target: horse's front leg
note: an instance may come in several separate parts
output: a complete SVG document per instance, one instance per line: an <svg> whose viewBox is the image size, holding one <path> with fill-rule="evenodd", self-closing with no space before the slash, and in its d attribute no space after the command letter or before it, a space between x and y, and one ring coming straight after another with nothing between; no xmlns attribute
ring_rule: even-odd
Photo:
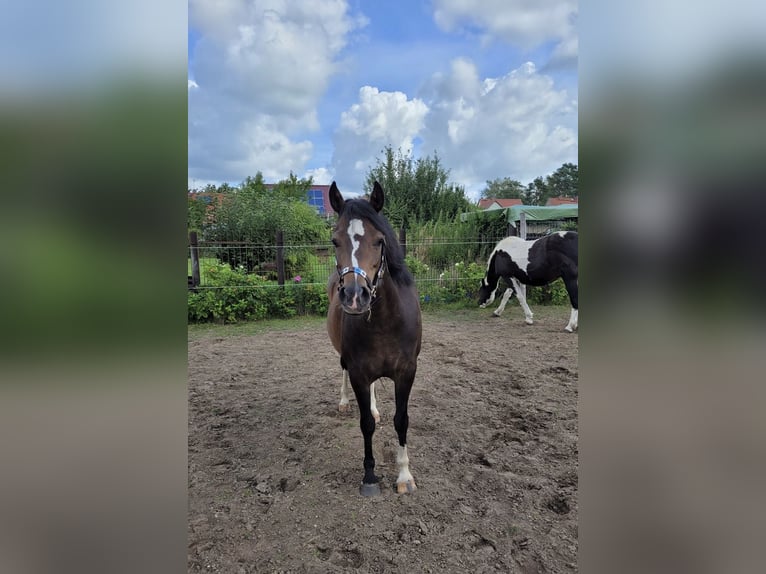
<svg viewBox="0 0 766 574"><path fill-rule="evenodd" d="M399 474L396 483L398 494L411 493L416 490L416 485L413 477L409 469L409 460L407 448L408 412L408 401L415 375L415 371L413 368L412 372L401 376L395 381L395 392L396 410L394 418L394 424L399 440L399 445L396 458Z"/></svg>
<svg viewBox="0 0 766 574"><path fill-rule="evenodd" d="M526 300L526 285L522 284L519 280L515 278L511 278L512 283L515 288L516 292L517 298L524 312L525 316L525 322L530 325L533 324L533 313L529 307Z"/></svg>
<svg viewBox="0 0 766 574"><path fill-rule="evenodd" d="M565 284L570 300L572 306L570 314L570 318L565 330L569 332L574 332L578 327L578 316L579 312L578 310L579 306L578 301L578 279L576 275L574 276L565 276L564 279Z"/></svg>
<svg viewBox="0 0 766 574"><path fill-rule="evenodd" d="M364 476L360 489L360 493L364 496L372 496L381 494L379 480L374 474L375 462L373 454L372 441L376 423L371 411L371 392L370 383L366 382L359 383L352 378L351 383L355 393L360 412L360 427L363 435L364 443Z"/></svg>
<svg viewBox="0 0 766 574"><path fill-rule="evenodd" d="M493 316L499 317L504 310L507 303L511 296L513 295L514 291L512 287L508 287L504 293L500 304L493 313Z"/></svg>

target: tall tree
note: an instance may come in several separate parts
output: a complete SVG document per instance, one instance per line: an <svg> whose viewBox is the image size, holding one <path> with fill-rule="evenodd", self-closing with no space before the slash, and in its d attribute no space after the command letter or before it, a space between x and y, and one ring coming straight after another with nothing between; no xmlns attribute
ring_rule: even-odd
<svg viewBox="0 0 766 574"><path fill-rule="evenodd" d="M565 163L552 174L544 177L537 177L528 185L524 195L525 204L534 205L545 205L548 199L552 197L566 197L577 198L579 181L578 174L578 166L571 163Z"/></svg>
<svg viewBox="0 0 766 574"><path fill-rule="evenodd" d="M544 205L549 197L549 190L545 180L541 177L538 177L528 184L524 197L524 202L529 205Z"/></svg>
<svg viewBox="0 0 766 574"><path fill-rule="evenodd" d="M410 154L406 154L400 149L395 150L389 145L384 148L382 158L378 158L376 165L368 171L364 190L370 192L376 180L382 185L386 195L384 213L394 227L408 227L417 222L435 221L440 218L452 219L459 213L469 210L470 204L463 187L449 182L449 170L443 166L437 154L414 160Z"/></svg>
<svg viewBox="0 0 766 574"><path fill-rule="evenodd" d="M520 182L507 177L503 178L497 178L493 180L487 180L486 186L481 193L481 198L512 199L523 199L526 190L524 185Z"/></svg>
<svg viewBox="0 0 766 574"><path fill-rule="evenodd" d="M578 193L579 181L578 166L571 163L564 163L562 166L547 178L547 184L551 193L550 197L563 197L578 198Z"/></svg>

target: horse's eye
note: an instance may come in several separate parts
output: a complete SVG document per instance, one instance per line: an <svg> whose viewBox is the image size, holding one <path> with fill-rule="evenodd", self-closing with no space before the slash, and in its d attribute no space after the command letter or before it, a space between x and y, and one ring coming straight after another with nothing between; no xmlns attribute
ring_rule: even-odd
<svg viewBox="0 0 766 574"><path fill-rule="evenodd" d="M338 246L338 242L333 238L332 240L331 238L332 245L337 248Z"/></svg>

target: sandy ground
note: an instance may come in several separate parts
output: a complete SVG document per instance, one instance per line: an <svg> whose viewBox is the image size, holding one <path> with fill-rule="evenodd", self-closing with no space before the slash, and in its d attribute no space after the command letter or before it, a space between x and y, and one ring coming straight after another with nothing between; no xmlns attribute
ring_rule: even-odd
<svg viewBox="0 0 766 574"><path fill-rule="evenodd" d="M489 309L424 314L423 345L409 409L408 450L418 490L412 495L397 495L392 488L396 478L393 386L390 380L378 385L381 420L374 437L376 468L384 494L373 499L359 496L364 448L354 400L350 413L338 413L341 369L321 321L302 322L254 335L232 335L216 329L195 332L189 339L189 470L188 571L210 571L236 574L255 572L307 573L354 572L471 572L569 573L577 571L578 430L577 425L578 335L564 332L570 309L562 307L535 308L536 324L525 326L519 306L509 306L502 318L493 318Z"/></svg>

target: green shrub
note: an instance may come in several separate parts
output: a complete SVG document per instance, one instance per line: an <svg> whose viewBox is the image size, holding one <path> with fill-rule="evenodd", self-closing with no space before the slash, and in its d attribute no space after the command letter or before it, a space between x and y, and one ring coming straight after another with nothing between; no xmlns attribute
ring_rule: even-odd
<svg viewBox="0 0 766 574"><path fill-rule="evenodd" d="M212 265L208 270L208 282L204 288L188 294L188 321L193 322L207 322L234 323L241 320L259 320L267 318L289 318L298 315L322 315L327 312L328 301L324 286L316 285L306 285L296 282L281 287L258 276L245 273L244 266L233 269L227 264Z"/></svg>
<svg viewBox="0 0 766 574"><path fill-rule="evenodd" d="M208 285L203 289L188 294L188 320L192 322L209 322L232 323L241 320L263 319L268 315L269 305L262 288L266 284L266 280L255 275L247 275L242 268L233 269L225 263L208 267L207 272Z"/></svg>
<svg viewBox="0 0 766 574"><path fill-rule="evenodd" d="M540 287L527 287L527 300L530 305L570 305L569 297L562 279L558 279L548 285Z"/></svg>

